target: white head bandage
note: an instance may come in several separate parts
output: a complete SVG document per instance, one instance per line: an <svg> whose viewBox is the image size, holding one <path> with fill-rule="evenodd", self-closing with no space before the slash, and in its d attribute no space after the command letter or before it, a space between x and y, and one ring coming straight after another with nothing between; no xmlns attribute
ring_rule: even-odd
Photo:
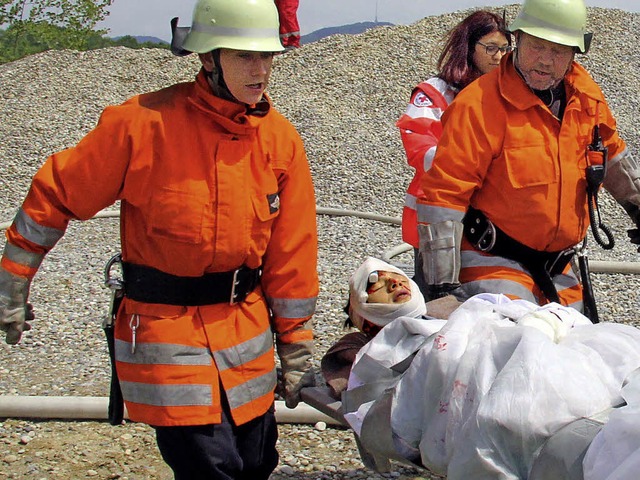
<svg viewBox="0 0 640 480"><path fill-rule="evenodd" d="M397 273L406 277L406 273L394 266L376 258L368 257L356 270L349 279L349 296L351 319L355 326L361 329L364 318L377 326L384 326L393 320L401 316L418 317L426 313L426 307L424 298L414 280L408 279L411 291L411 299L404 303L367 303L368 294L367 289L368 284L374 276L377 282L379 271L384 271Z"/></svg>

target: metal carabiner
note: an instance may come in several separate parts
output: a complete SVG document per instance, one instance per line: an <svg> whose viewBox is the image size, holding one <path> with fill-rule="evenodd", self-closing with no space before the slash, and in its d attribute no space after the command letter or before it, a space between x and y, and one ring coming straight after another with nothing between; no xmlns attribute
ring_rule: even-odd
<svg viewBox="0 0 640 480"><path fill-rule="evenodd" d="M110 258L105 265L104 274L104 285L111 290L110 302L109 307L108 314L103 322L103 328L112 327L114 323L118 308L124 295L124 280L112 274L112 268L117 264L121 265L122 261L121 254L119 253Z"/></svg>
<svg viewBox="0 0 640 480"><path fill-rule="evenodd" d="M122 258L120 253L119 253L112 256L107 262L104 269L104 282L105 286L113 290L122 289L124 284L122 279L111 275L111 271L114 265L118 264L122 265Z"/></svg>

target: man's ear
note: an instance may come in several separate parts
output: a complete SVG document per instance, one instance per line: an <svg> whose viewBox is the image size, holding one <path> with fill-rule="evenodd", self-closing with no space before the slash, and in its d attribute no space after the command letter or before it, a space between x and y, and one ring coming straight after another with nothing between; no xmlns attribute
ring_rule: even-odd
<svg viewBox="0 0 640 480"><path fill-rule="evenodd" d="M212 72L215 68L213 57L211 52L209 52L202 54L198 54L200 60L204 68L207 72Z"/></svg>

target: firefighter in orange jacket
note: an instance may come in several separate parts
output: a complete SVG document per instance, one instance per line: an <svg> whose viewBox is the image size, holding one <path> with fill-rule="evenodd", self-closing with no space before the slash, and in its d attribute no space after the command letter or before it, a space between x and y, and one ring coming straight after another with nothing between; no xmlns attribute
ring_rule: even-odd
<svg viewBox="0 0 640 480"><path fill-rule="evenodd" d="M115 334L115 355L119 380L130 419L156 426L158 447L178 479L267 479L277 464L274 392L277 382L273 334L282 368L286 404L293 408L299 401L299 389L314 382L312 367L313 339L311 320L318 292L315 205L312 181L303 143L295 128L273 108L265 93L275 52L281 51L276 7L271 0L198 0L191 28L174 26L174 54L198 53L203 67L193 82L177 84L105 109L96 127L75 147L52 155L33 178L31 189L9 230L0 269L0 326L10 344L17 343L34 315L27 301L30 283L45 255L63 235L70 219L84 220L116 201L121 200L121 235L125 296L118 311Z"/></svg>
<svg viewBox="0 0 640 480"><path fill-rule="evenodd" d="M574 61L575 52L587 52L590 35L585 33L587 14L583 0L525 0L517 17L510 27L516 38L517 51L504 57L499 68L485 75L462 91L443 114L443 132L432 167L422 178L423 194L418 201L420 250L431 299L452 291L459 299L483 292L501 293L539 303L555 301L582 309L582 288L569 263L575 246L582 242L590 225L587 188L587 169L607 161L603 185L626 210L636 224L640 223L640 170L617 131L615 120L600 89L584 68ZM597 156L591 151L596 136L605 147Z"/></svg>

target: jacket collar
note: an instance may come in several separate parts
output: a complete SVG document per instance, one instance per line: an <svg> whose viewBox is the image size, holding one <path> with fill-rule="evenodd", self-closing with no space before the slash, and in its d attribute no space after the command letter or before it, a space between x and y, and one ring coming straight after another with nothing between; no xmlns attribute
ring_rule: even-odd
<svg viewBox="0 0 640 480"><path fill-rule="evenodd" d="M190 96L189 101L199 110L209 116L214 117L216 122L231 133L240 135L251 134L256 129L262 118L269 114L271 107L271 103L266 93L258 104L249 106L239 103L223 99L213 94L208 82L205 70L201 69L196 78L192 95Z"/></svg>

